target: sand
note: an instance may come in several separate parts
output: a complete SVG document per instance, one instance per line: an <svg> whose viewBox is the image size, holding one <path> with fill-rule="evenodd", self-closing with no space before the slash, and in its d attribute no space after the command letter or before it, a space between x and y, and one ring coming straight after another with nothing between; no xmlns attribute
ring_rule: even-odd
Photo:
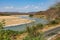
<svg viewBox="0 0 60 40"><path fill-rule="evenodd" d="M0 20L1 22L4 18L5 22L5 26L16 25L21 24L19 25L23 24L32 22L32 20L31 20L20 18L16 16L0 16Z"/></svg>

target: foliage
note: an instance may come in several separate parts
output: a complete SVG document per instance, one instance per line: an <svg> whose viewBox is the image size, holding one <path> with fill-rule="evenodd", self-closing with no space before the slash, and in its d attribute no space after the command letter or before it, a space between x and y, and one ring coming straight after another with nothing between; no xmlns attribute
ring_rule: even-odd
<svg viewBox="0 0 60 40"><path fill-rule="evenodd" d="M35 37L39 35L39 31L38 33L35 26L31 26L33 27L27 27L27 31L29 35L30 36Z"/></svg>
<svg viewBox="0 0 60 40"><path fill-rule="evenodd" d="M3 29L3 26L5 26L5 20L3 19L0 23L0 29Z"/></svg>
<svg viewBox="0 0 60 40"><path fill-rule="evenodd" d="M33 17L32 13L31 15L30 13L29 17Z"/></svg>
<svg viewBox="0 0 60 40"><path fill-rule="evenodd" d="M44 28L43 24L40 24L40 23L35 26L39 29L43 29Z"/></svg>
<svg viewBox="0 0 60 40"><path fill-rule="evenodd" d="M16 36L21 34L25 32L25 31L18 32L18 31L6 30L0 30L0 40L16 40Z"/></svg>
<svg viewBox="0 0 60 40"><path fill-rule="evenodd" d="M15 40L17 35L20 34L24 33L25 32L27 31L21 31L21 32L9 30L4 30L3 26L5 26L5 20L2 20L0 23L0 40Z"/></svg>
<svg viewBox="0 0 60 40"><path fill-rule="evenodd" d="M43 35L43 33L42 32L38 32L38 29L42 29L43 28L43 24L37 24L35 27L34 25L31 27L28 26L26 29L28 33L28 36L23 39L25 40L44 40Z"/></svg>
<svg viewBox="0 0 60 40"><path fill-rule="evenodd" d="M35 37L30 37L29 35L22 40L45 40L44 36L43 38L43 33L41 34L40 32L40 35Z"/></svg>
<svg viewBox="0 0 60 40"><path fill-rule="evenodd" d="M40 33L38 31L39 29L43 29L44 28L43 24L42 24L38 23L40 24L34 25L31 27L28 26L26 29L29 35L33 37L35 37L39 35Z"/></svg>
<svg viewBox="0 0 60 40"><path fill-rule="evenodd" d="M20 34L26 33L25 29L24 31L17 32Z"/></svg>
<svg viewBox="0 0 60 40"><path fill-rule="evenodd" d="M28 36L29 37L27 37L22 40L41 40L39 39L41 38L37 37L32 38Z"/></svg>
<svg viewBox="0 0 60 40"><path fill-rule="evenodd" d="M18 36L18 32L17 31L5 30L0 30L0 39L3 40L11 40L12 38L10 37L13 37L13 40L17 34Z"/></svg>
<svg viewBox="0 0 60 40"><path fill-rule="evenodd" d="M60 37L58 37L54 40L60 40Z"/></svg>
<svg viewBox="0 0 60 40"><path fill-rule="evenodd" d="M49 23L53 25L55 24L57 24L60 23L56 20L53 20Z"/></svg>
<svg viewBox="0 0 60 40"><path fill-rule="evenodd" d="M55 19L58 20L56 21L60 22L60 17Z"/></svg>

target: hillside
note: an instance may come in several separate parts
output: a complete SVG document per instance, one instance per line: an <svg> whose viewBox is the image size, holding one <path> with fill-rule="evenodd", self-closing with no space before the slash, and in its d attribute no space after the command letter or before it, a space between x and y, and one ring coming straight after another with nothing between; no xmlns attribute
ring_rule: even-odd
<svg viewBox="0 0 60 40"><path fill-rule="evenodd" d="M54 18L60 17L60 3L57 4L45 11L41 11L36 13L36 15L46 15L47 17Z"/></svg>

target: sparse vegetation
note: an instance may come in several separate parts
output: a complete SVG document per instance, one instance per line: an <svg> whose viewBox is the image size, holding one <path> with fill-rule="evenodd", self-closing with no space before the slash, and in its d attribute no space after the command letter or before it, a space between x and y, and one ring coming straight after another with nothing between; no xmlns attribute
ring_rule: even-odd
<svg viewBox="0 0 60 40"><path fill-rule="evenodd" d="M39 23L39 24L36 25L38 29L43 29L44 27L44 25Z"/></svg>
<svg viewBox="0 0 60 40"><path fill-rule="evenodd" d="M52 25L60 23L56 20L52 20L50 23Z"/></svg>
<svg viewBox="0 0 60 40"><path fill-rule="evenodd" d="M38 29L42 29L43 28L43 24L37 24L35 27L34 25L31 27L27 27L26 30L27 28L27 33L28 33L27 37L24 38L24 40L45 40L43 37L43 33L38 31Z"/></svg>
<svg viewBox="0 0 60 40"><path fill-rule="evenodd" d="M32 13L31 15L30 13L29 17L33 17Z"/></svg>
<svg viewBox="0 0 60 40"><path fill-rule="evenodd" d="M40 33L37 31L44 28L43 24L38 23L40 24L34 25L31 27L28 26L26 29L29 35L31 36L31 35L35 37L39 35Z"/></svg>
<svg viewBox="0 0 60 40"><path fill-rule="evenodd" d="M3 29L3 26L5 26L5 20L3 19L0 23L0 29Z"/></svg>
<svg viewBox="0 0 60 40"><path fill-rule="evenodd" d="M0 40L16 40L16 36L19 34L21 34L25 32L27 31L21 31L21 32L9 30L4 30L3 26L5 26L5 20L2 20L0 23Z"/></svg>
<svg viewBox="0 0 60 40"><path fill-rule="evenodd" d="M58 37L54 40L60 40L60 37Z"/></svg>

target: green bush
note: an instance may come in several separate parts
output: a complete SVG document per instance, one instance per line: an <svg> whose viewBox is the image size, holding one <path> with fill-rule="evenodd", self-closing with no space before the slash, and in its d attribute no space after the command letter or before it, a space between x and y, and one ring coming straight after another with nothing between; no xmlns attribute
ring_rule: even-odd
<svg viewBox="0 0 60 40"><path fill-rule="evenodd" d="M38 36L39 34L39 32L37 32L36 26L31 26L33 27L27 27L27 31L29 35L29 36L34 37Z"/></svg>
<svg viewBox="0 0 60 40"><path fill-rule="evenodd" d="M3 29L3 26L5 26L5 20L3 19L0 23L0 29Z"/></svg>
<svg viewBox="0 0 60 40"><path fill-rule="evenodd" d="M58 37L54 40L60 40L60 37Z"/></svg>
<svg viewBox="0 0 60 40"><path fill-rule="evenodd" d="M53 25L55 24L57 24L60 23L56 20L53 20L49 23Z"/></svg>
<svg viewBox="0 0 60 40"><path fill-rule="evenodd" d="M29 35L24 38L23 40L47 40L43 37L43 33L40 33L40 35L35 37L30 37Z"/></svg>
<svg viewBox="0 0 60 40"><path fill-rule="evenodd" d="M27 31L21 31L21 32L9 30L5 30L4 31L3 26L5 26L5 20L2 20L0 23L0 40L11 40L12 38L12 40L16 39L15 35L16 37L19 33L19 35Z"/></svg>
<svg viewBox="0 0 60 40"><path fill-rule="evenodd" d="M29 36L32 37L36 37L40 35L40 31L39 33L38 29L43 29L44 25L43 27L43 24L37 24L35 27L34 25L31 27L28 26L26 29L26 31L27 31Z"/></svg>
<svg viewBox="0 0 60 40"><path fill-rule="evenodd" d="M40 23L36 25L37 29L43 29L44 28L43 24L40 24Z"/></svg>
<svg viewBox="0 0 60 40"><path fill-rule="evenodd" d="M10 39L14 40L16 37L14 36L16 36L20 33L18 31L6 30L0 30L0 39L3 40L12 40ZM12 36L13 38L14 39L11 38Z"/></svg>
<svg viewBox="0 0 60 40"><path fill-rule="evenodd" d="M30 13L29 17L33 17L32 13L31 15Z"/></svg>
<svg viewBox="0 0 60 40"><path fill-rule="evenodd" d="M40 40L40 37L33 37L35 38L31 37L27 36L29 37L26 37L22 40Z"/></svg>

